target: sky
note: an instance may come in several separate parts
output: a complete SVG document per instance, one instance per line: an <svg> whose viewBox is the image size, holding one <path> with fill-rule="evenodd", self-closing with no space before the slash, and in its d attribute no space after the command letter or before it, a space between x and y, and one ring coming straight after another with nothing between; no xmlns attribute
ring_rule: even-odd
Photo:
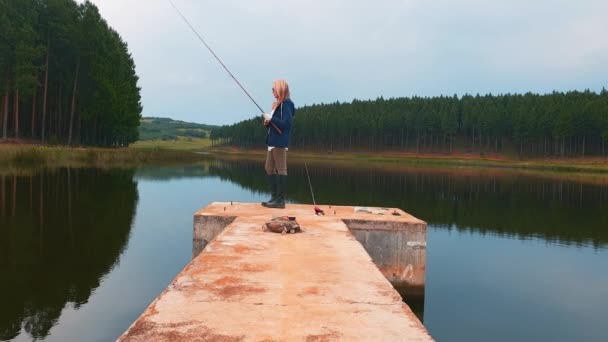
<svg viewBox="0 0 608 342"><path fill-rule="evenodd" d="M271 90L274 79L286 79L290 86L292 100L299 106L340 101L396 97L504 93L547 92L590 89L597 92L608 85L608 1L604 0L374 0L172 0L264 110L268 110L274 100ZM134 58L142 92L143 115L163 117L208 124L231 124L258 115L259 111L182 20L167 0L92 0L99 8L102 15L127 43Z"/></svg>

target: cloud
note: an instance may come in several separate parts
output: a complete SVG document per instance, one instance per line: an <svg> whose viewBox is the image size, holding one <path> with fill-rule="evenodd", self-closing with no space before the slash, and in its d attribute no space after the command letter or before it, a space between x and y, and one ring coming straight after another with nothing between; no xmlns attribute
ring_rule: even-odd
<svg viewBox="0 0 608 342"><path fill-rule="evenodd" d="M608 22L604 17L608 10L608 3L599 0L567 1L560 0L512 1L389 0L379 1L312 0L308 1L246 0L205 1L173 0L237 77L264 108L273 101L270 90L273 79L286 78L290 83L296 105L378 97L499 92L547 91L591 88L598 90L605 86L608 73ZM177 15L167 1L93 0L109 23L124 37L132 51L140 77L145 115L170 116L179 119L218 124L235 122L253 116L257 110Z"/></svg>

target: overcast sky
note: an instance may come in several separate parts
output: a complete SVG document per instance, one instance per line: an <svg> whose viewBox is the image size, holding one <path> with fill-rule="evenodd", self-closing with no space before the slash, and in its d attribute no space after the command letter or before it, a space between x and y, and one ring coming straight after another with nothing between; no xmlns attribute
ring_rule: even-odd
<svg viewBox="0 0 608 342"><path fill-rule="evenodd" d="M296 107L316 103L418 95L433 96L472 93L512 93L561 91L608 88L608 1L604 0L348 0L173 0L220 57L264 109L269 108L272 102L271 86L274 79L284 78L289 82ZM129 45L134 58L142 89L143 115L169 117L181 120L213 124L228 124L252 117L258 110L193 34L166 0L92 0L99 8L102 15Z"/></svg>

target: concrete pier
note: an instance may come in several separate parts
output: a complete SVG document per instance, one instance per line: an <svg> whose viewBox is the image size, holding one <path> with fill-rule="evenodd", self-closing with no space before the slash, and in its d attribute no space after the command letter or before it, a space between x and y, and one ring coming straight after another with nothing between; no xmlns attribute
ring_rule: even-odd
<svg viewBox="0 0 608 342"><path fill-rule="evenodd" d="M408 286L424 288L424 275L426 248L426 223L398 209L342 207L323 206L326 216L315 216L312 205L289 205L283 210L265 208L258 204L230 203L214 203L195 214L193 236L193 260L131 326L121 337L120 341L405 341L433 341L427 331L387 280L390 275ZM395 232L397 237L383 241L385 245L398 245L399 255L382 259L375 256L378 268L358 240L378 239L378 231ZM284 235L263 231L262 224L277 215L295 216L304 233Z"/></svg>

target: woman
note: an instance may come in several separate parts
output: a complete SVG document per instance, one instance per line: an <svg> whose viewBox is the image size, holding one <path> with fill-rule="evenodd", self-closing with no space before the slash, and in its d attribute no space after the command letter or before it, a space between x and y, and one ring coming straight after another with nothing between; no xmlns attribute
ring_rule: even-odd
<svg viewBox="0 0 608 342"><path fill-rule="evenodd" d="M285 196L287 181L287 167L286 158L290 137L293 118L295 114L295 106L290 97L290 92L287 82L283 80L277 80L273 82L272 92L276 100L273 104L271 114L264 113L264 126L268 127L266 142L268 149L265 166L265 170L268 176L271 187L271 199L267 202L262 202L262 205L271 208L285 208Z"/></svg>

